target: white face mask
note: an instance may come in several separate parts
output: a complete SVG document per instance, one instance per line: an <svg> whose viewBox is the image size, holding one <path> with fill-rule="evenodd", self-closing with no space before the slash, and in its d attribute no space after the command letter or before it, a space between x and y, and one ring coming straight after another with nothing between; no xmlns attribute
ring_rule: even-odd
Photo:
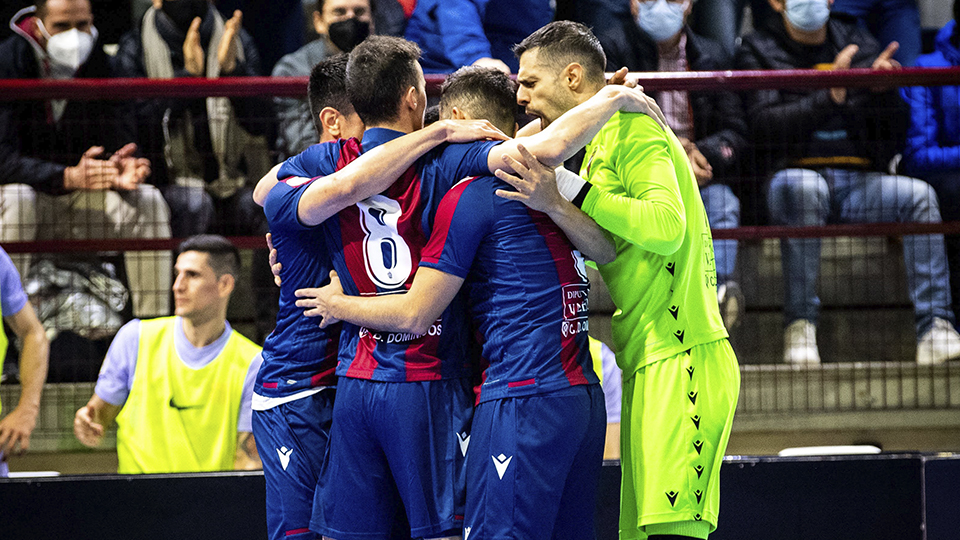
<svg viewBox="0 0 960 540"><path fill-rule="evenodd" d="M51 36L47 31L41 21L37 19L39 28L47 40L46 51L51 60L57 64L65 71L69 69L71 76L88 59L98 36L97 28L90 26L90 33L80 31L75 28Z"/></svg>
<svg viewBox="0 0 960 540"><path fill-rule="evenodd" d="M668 2L664 0L647 0L640 2L637 20L640 27L656 42L663 42L675 36L683 27L684 14L689 2L678 3Z"/></svg>
<svg viewBox="0 0 960 540"><path fill-rule="evenodd" d="M823 27L828 21L830 12L829 0L787 0L785 8L786 16L791 25L800 30L808 32L816 31Z"/></svg>

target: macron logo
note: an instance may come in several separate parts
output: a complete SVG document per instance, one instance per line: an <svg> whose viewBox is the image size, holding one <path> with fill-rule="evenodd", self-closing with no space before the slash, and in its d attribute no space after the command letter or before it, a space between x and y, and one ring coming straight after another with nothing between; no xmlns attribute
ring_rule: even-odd
<svg viewBox="0 0 960 540"><path fill-rule="evenodd" d="M513 456L508 457L501 453L499 456L491 456L493 460L498 474L501 481L511 461Z"/></svg>
<svg viewBox="0 0 960 540"><path fill-rule="evenodd" d="M464 530L463 540L468 540L470 533L472 529L471 527L465 527Z"/></svg>
<svg viewBox="0 0 960 540"><path fill-rule="evenodd" d="M463 434L457 433L457 437L460 448L463 456L465 457L469 443L470 439L470 435L465 433Z"/></svg>
<svg viewBox="0 0 960 540"><path fill-rule="evenodd" d="M287 449L285 446L277 449L277 451L281 464L283 470L287 469L293 449Z"/></svg>

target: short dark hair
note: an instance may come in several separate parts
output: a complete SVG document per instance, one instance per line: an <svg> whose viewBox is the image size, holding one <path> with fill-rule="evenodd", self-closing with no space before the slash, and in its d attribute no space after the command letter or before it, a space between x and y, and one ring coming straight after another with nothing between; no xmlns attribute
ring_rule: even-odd
<svg viewBox="0 0 960 540"><path fill-rule="evenodd" d="M604 71L606 64L606 57L600 42L586 25L570 21L554 21L542 27L513 47L514 53L518 59L523 53L533 49L539 49L537 60L542 63L544 62L561 69L574 62L583 66L586 72L586 77L594 81L604 82Z"/></svg>
<svg viewBox="0 0 960 540"><path fill-rule="evenodd" d="M426 107L424 114L424 128L440 120L440 104L436 104Z"/></svg>
<svg viewBox="0 0 960 540"><path fill-rule="evenodd" d="M218 278L226 273L235 277L239 274L240 260L239 251L232 243L223 236L208 234L201 234L186 238L179 246L177 252L177 256L188 251L195 251L208 254L208 262Z"/></svg>
<svg viewBox="0 0 960 540"><path fill-rule="evenodd" d="M308 84L308 98L311 114L319 136L322 136L323 128L319 119L319 112L326 107L331 107L345 115L354 111L346 90L346 75L347 55L342 53L323 60L316 64L310 72Z"/></svg>
<svg viewBox="0 0 960 540"><path fill-rule="evenodd" d="M401 101L408 88L419 84L417 63L420 56L420 49L416 44L401 38L389 36L370 36L350 52L346 70L346 87L355 111L367 126L397 119Z"/></svg>
<svg viewBox="0 0 960 540"><path fill-rule="evenodd" d="M440 102L441 116L449 118L450 110L454 105L475 118L488 120L509 136L514 131L517 113L516 90L515 83L503 72L493 68L477 66L464 66L446 78L441 87L441 98Z"/></svg>

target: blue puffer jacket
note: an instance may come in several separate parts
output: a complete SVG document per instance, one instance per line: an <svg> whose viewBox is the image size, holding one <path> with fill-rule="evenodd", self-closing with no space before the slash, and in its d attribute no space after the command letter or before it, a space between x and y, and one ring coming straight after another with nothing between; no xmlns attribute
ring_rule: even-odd
<svg viewBox="0 0 960 540"><path fill-rule="evenodd" d="M905 100L910 106L911 120L903 160L904 173L922 177L933 174L950 171L960 171L960 86L937 86L933 87L908 87L901 90ZM916 67L951 67L960 66L960 51L950 40L957 21L951 21L941 29L936 38L935 52L918 57Z"/></svg>

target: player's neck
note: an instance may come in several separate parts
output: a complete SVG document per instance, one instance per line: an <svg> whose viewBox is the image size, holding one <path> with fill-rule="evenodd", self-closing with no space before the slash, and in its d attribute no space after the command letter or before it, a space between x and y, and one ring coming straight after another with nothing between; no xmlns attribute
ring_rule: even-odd
<svg viewBox="0 0 960 540"><path fill-rule="evenodd" d="M226 326L225 313L210 317L193 316L189 318L185 317L181 320L184 333L188 341L195 347L200 348L210 344L219 339L225 330Z"/></svg>
<svg viewBox="0 0 960 540"><path fill-rule="evenodd" d="M388 120L367 126L367 129L374 128L382 128L397 131L408 134L414 132L422 127L422 116L418 123L411 112L404 110L394 119Z"/></svg>

